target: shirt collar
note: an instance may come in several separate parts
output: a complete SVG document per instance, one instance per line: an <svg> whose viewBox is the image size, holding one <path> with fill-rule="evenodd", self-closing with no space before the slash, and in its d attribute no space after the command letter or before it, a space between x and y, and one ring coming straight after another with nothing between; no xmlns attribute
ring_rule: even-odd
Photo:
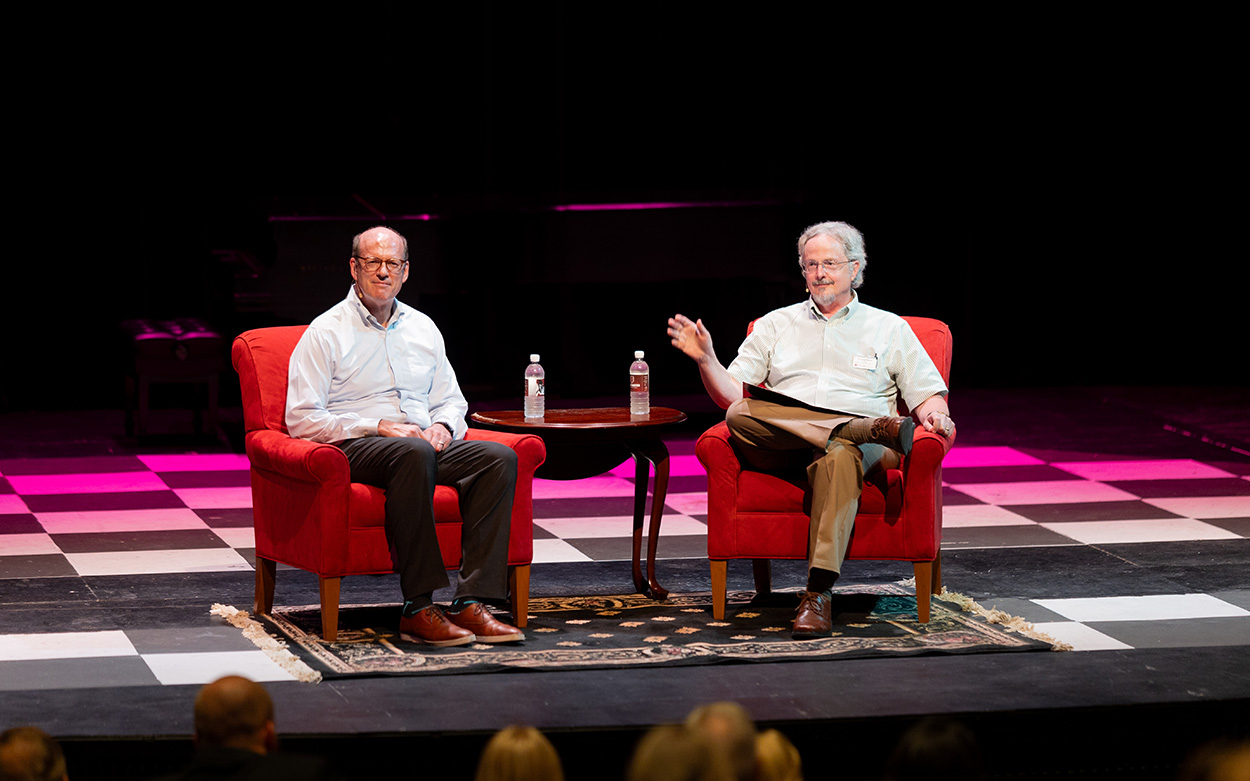
<svg viewBox="0 0 1250 781"><path fill-rule="evenodd" d="M381 325L365 306L358 293L356 286L352 285L349 289L347 299L353 306L359 317L367 324L373 327L382 328ZM396 298L392 303L392 314L387 327L395 325L406 313Z"/></svg>
<svg viewBox="0 0 1250 781"><path fill-rule="evenodd" d="M828 322L837 320L850 319L857 311L860 305L856 291L852 290L852 298L849 304L831 316L827 316L822 313L813 300L809 296L808 305L808 309L811 315L818 319Z"/></svg>

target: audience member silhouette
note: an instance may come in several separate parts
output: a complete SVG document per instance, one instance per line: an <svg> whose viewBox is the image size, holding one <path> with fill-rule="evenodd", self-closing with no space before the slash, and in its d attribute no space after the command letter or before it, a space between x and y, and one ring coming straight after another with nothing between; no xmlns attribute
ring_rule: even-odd
<svg viewBox="0 0 1250 781"><path fill-rule="evenodd" d="M883 781L976 781L984 776L978 742L970 729L956 721L940 718L924 719L905 732L888 759L883 777Z"/></svg>
<svg viewBox="0 0 1250 781"><path fill-rule="evenodd" d="M475 781L563 781L564 775L558 754L548 739L535 728L527 726L509 726L496 733L487 744L479 761Z"/></svg>
<svg viewBox="0 0 1250 781"><path fill-rule="evenodd" d="M627 781L732 781L735 777L722 751L706 734L686 726L665 725L653 728L645 735L636 748L627 772Z"/></svg>
<svg viewBox="0 0 1250 781"><path fill-rule="evenodd" d="M57 741L37 727L28 726L9 728L0 734L0 781L64 781L68 778L65 757Z"/></svg>
<svg viewBox="0 0 1250 781"><path fill-rule="evenodd" d="M1204 744L1191 753L1181 767L1176 781L1250 781L1250 739L1233 740L1227 739L1219 739Z"/></svg>
<svg viewBox="0 0 1250 781"><path fill-rule="evenodd" d="M757 734L755 745L756 781L803 781L801 758L798 750L783 734L773 728Z"/></svg>
<svg viewBox="0 0 1250 781"><path fill-rule="evenodd" d="M202 687L194 703L195 753L191 765L179 774L169 777L181 781L197 781L204 779L331 779L328 764L321 758L276 753L278 743L272 700L263 686L241 676L226 676Z"/></svg>
<svg viewBox="0 0 1250 781"><path fill-rule="evenodd" d="M722 701L701 706L692 711L687 718L685 725L707 736L714 746L718 746L726 758L737 781L751 781L755 775L756 728L747 711L736 702Z"/></svg>

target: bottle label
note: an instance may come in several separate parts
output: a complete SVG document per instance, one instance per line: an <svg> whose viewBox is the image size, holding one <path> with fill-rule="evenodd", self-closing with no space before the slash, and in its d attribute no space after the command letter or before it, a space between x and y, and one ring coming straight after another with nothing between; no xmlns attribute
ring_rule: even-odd
<svg viewBox="0 0 1250 781"><path fill-rule="evenodd" d="M630 393L649 392L649 374L630 374Z"/></svg>
<svg viewBox="0 0 1250 781"><path fill-rule="evenodd" d="M524 394L527 397L539 397L544 396L544 378L526 378L526 384Z"/></svg>

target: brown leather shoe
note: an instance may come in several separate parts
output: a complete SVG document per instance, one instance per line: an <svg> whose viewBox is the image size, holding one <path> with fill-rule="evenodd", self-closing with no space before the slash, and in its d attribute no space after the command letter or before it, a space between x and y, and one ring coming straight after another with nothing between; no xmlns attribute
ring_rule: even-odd
<svg viewBox="0 0 1250 781"><path fill-rule="evenodd" d="M451 622L437 605L432 605L419 611L410 617L401 617L400 626L400 637L406 640L441 647L464 645L473 642L476 638L474 633Z"/></svg>
<svg viewBox="0 0 1250 781"><path fill-rule="evenodd" d="M869 419L865 418L853 420L838 428L836 435L857 444L878 444L908 455L913 445L916 422L910 417L880 417Z"/></svg>
<svg viewBox="0 0 1250 781"><path fill-rule="evenodd" d="M831 601L827 594L807 591L804 595L799 605L793 629L792 636L797 639L805 639L830 636L832 631Z"/></svg>
<svg viewBox="0 0 1250 781"><path fill-rule="evenodd" d="M495 618L483 603L474 602L469 604L458 612L448 614L448 619L460 627L473 633L479 643L497 643L512 642L524 640L524 632Z"/></svg>

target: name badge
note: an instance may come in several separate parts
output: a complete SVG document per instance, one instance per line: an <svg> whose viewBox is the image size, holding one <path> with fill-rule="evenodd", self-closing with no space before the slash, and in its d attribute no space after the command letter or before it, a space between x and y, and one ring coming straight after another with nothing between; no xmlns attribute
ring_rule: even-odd
<svg viewBox="0 0 1250 781"><path fill-rule="evenodd" d="M857 356L853 358L853 367L857 369L874 370L878 367L878 359L876 355L871 356L873 357Z"/></svg>

